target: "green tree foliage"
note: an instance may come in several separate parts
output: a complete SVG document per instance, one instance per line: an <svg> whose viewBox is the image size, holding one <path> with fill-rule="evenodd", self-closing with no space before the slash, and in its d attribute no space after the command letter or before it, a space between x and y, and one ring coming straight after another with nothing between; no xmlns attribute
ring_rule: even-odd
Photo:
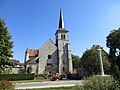
<svg viewBox="0 0 120 90"><path fill-rule="evenodd" d="M28 74L32 73L32 66L29 66L27 70L27 73L30 73Z"/></svg>
<svg viewBox="0 0 120 90"><path fill-rule="evenodd" d="M80 67L80 60L79 56L75 55L72 54L72 56L73 68L75 69L79 67Z"/></svg>
<svg viewBox="0 0 120 90"><path fill-rule="evenodd" d="M106 45L109 49L110 47L109 55L109 59L111 63L111 71L114 67L115 62L119 67L120 70L120 28L116 30L112 30L108 36L106 38Z"/></svg>
<svg viewBox="0 0 120 90"><path fill-rule="evenodd" d="M113 70L112 74L114 78L120 82L120 74L119 67L115 64L113 68Z"/></svg>
<svg viewBox="0 0 120 90"><path fill-rule="evenodd" d="M6 26L5 25L5 21L2 19L0 19L0 68L4 70L6 69L4 69L5 65L9 65L10 63L10 59L8 58L12 57L12 55L13 51L11 50L13 47L13 41L11 40L12 38L9 32L8 31Z"/></svg>
<svg viewBox="0 0 120 90"><path fill-rule="evenodd" d="M117 30L115 30L111 31L111 33L105 38L107 39L106 42L107 40L106 46L111 49L111 52L113 52L113 55L120 55L120 28ZM118 52L117 54L115 53Z"/></svg>
<svg viewBox="0 0 120 90"><path fill-rule="evenodd" d="M87 49L83 54L82 58L81 59L81 66L85 69L92 74L95 73L93 74L98 74L100 71L100 61L98 48L101 46L97 45L92 45L94 46L90 49ZM110 64L108 60L108 55L101 47L102 51L102 59L105 72L106 71L109 69Z"/></svg>

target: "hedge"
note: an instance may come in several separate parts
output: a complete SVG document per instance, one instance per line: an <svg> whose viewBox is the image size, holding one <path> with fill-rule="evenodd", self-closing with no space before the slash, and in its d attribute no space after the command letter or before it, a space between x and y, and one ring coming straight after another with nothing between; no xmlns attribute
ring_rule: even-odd
<svg viewBox="0 0 120 90"><path fill-rule="evenodd" d="M35 74L0 74L0 80L9 80L13 81L20 80L33 80L35 76Z"/></svg>

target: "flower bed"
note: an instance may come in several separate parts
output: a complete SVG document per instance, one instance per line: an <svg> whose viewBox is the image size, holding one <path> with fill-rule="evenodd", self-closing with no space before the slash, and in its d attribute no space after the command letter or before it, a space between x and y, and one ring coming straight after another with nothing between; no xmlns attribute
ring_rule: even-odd
<svg viewBox="0 0 120 90"><path fill-rule="evenodd" d="M2 80L1 82L0 80L0 90L14 90L15 87L14 86L10 81L6 80Z"/></svg>
<svg viewBox="0 0 120 90"><path fill-rule="evenodd" d="M61 78L58 76L53 76L52 79L54 81L59 80Z"/></svg>

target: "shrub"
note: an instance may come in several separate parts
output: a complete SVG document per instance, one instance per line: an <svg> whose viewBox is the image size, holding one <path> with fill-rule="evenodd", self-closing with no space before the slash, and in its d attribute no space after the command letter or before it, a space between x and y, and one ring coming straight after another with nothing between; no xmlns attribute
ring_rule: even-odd
<svg viewBox="0 0 120 90"><path fill-rule="evenodd" d="M112 76L91 76L93 77L84 78L83 82L83 86L79 86L74 88L74 90L120 90L120 87L117 80L116 82Z"/></svg>
<svg viewBox="0 0 120 90"><path fill-rule="evenodd" d="M28 74L32 73L32 66L29 66L27 70L27 73L30 73Z"/></svg>
<svg viewBox="0 0 120 90"><path fill-rule="evenodd" d="M0 80L0 90L14 90L15 87L14 86L10 81L6 80L2 80L1 82Z"/></svg>
<svg viewBox="0 0 120 90"><path fill-rule="evenodd" d="M13 80L11 81L18 80L33 80L35 75L33 74L0 74L0 80Z"/></svg>
<svg viewBox="0 0 120 90"><path fill-rule="evenodd" d="M20 68L18 71L18 74L25 74L26 73L25 69Z"/></svg>
<svg viewBox="0 0 120 90"><path fill-rule="evenodd" d="M120 83L120 72L119 67L115 64L113 68L112 77L113 75L114 79L119 81Z"/></svg>
<svg viewBox="0 0 120 90"><path fill-rule="evenodd" d="M0 70L0 74L10 74L12 72L12 68L11 67L7 68L5 67L1 67Z"/></svg>

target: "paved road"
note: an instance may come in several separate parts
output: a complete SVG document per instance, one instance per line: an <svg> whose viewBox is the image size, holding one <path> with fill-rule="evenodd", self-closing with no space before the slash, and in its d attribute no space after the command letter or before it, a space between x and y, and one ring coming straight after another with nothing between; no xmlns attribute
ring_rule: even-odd
<svg viewBox="0 0 120 90"><path fill-rule="evenodd" d="M15 89L26 89L39 88L43 88L56 87L60 87L71 86L82 85L81 81L82 82L81 80L66 80L64 81L53 81L39 82L25 83L16 83L15 85Z"/></svg>

